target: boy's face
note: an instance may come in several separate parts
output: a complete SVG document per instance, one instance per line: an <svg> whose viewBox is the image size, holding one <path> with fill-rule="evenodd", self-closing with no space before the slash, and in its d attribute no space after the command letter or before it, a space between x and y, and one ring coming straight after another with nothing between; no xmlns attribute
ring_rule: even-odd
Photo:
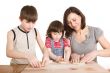
<svg viewBox="0 0 110 73"><path fill-rule="evenodd" d="M21 24L23 28L24 31L28 32L34 27L35 23L31 22L29 22L25 19L24 18L21 22Z"/></svg>
<svg viewBox="0 0 110 73"><path fill-rule="evenodd" d="M62 32L51 32L51 35L54 41L59 41L62 36Z"/></svg>

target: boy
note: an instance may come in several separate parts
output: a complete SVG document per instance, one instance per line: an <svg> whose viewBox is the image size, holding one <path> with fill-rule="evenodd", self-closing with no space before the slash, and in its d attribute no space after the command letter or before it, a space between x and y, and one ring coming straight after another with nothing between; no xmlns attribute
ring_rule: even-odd
<svg viewBox="0 0 110 73"><path fill-rule="evenodd" d="M48 59L47 50L46 51L45 46L42 40L41 39L39 32L34 28L36 20L37 20L37 16L38 17L36 8L32 6L27 5L25 6L21 9L19 20L20 18L21 23L22 24L18 26L18 27L11 30L7 33L7 42L6 55L11 58L12 58L11 63L12 64L29 64L33 67L40 67L45 64L45 63ZM35 50L36 40L37 42L40 47L42 51L44 56L43 55L42 65L35 55L36 54Z"/></svg>

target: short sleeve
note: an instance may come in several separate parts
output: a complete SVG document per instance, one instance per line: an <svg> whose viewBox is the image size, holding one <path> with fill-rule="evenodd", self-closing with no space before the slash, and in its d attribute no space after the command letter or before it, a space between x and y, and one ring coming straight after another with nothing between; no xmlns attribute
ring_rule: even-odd
<svg viewBox="0 0 110 73"><path fill-rule="evenodd" d="M51 39L48 37L46 37L46 39L45 44L46 48L51 48Z"/></svg>
<svg viewBox="0 0 110 73"><path fill-rule="evenodd" d="M69 47L70 45L69 39L63 38L64 46L65 47Z"/></svg>
<svg viewBox="0 0 110 73"><path fill-rule="evenodd" d="M95 28L94 30L95 32L95 36L97 40L102 34L103 36L103 32L102 29L98 28Z"/></svg>

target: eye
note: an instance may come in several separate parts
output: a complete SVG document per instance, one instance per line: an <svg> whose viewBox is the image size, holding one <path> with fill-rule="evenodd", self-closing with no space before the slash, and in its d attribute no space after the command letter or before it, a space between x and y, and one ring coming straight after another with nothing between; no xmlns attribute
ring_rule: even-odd
<svg viewBox="0 0 110 73"><path fill-rule="evenodd" d="M76 19L71 19L74 21L76 21Z"/></svg>
<svg viewBox="0 0 110 73"><path fill-rule="evenodd" d="M54 35L57 35L57 32L54 32Z"/></svg>

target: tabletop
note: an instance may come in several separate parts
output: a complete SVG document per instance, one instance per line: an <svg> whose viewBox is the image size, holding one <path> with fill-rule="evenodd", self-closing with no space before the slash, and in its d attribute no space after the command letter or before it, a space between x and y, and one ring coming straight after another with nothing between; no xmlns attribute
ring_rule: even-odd
<svg viewBox="0 0 110 73"><path fill-rule="evenodd" d="M0 65L0 73L110 73L110 72L105 69L98 64L96 63L87 63L89 64L79 63L74 64L66 63L51 63L45 66L46 67L37 68L33 68L29 65Z"/></svg>

